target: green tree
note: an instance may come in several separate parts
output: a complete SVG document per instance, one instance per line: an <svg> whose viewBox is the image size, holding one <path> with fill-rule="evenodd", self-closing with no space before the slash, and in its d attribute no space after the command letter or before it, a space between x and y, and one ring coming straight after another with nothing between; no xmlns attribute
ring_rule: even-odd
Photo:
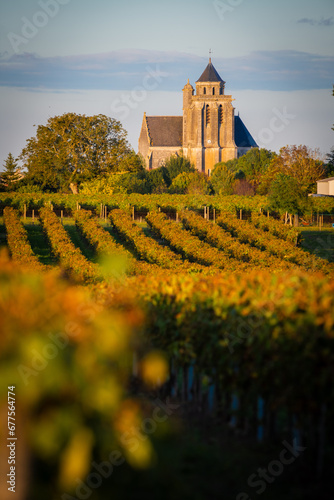
<svg viewBox="0 0 334 500"><path fill-rule="evenodd" d="M238 158L234 158L225 162L221 162L216 164L215 166L218 165L224 165L231 171L236 173L239 171L239 167L238 162L239 162Z"/></svg>
<svg viewBox="0 0 334 500"><path fill-rule="evenodd" d="M324 165L325 169L324 176L325 174L325 178L334 176L334 146L326 156L327 163Z"/></svg>
<svg viewBox="0 0 334 500"><path fill-rule="evenodd" d="M20 171L13 155L9 153L6 159L4 164L5 170L1 173L0 180L0 186L1 190L6 191L11 191L15 190L18 186L18 182L20 178Z"/></svg>
<svg viewBox="0 0 334 500"><path fill-rule="evenodd" d="M122 128L121 123L104 115L89 116L72 113L67 113L63 115L50 118L45 126L40 124L37 128L36 136L29 139L20 156L28 170L28 182L32 182L47 190L55 191L70 187L73 193L77 193L79 182L124 169L136 169L140 162L136 163L134 153L127 142L126 131Z"/></svg>
<svg viewBox="0 0 334 500"><path fill-rule="evenodd" d="M205 174L197 171L194 172L183 172L174 178L172 183L169 189L169 192L177 194L211 194L211 187L210 182Z"/></svg>
<svg viewBox="0 0 334 500"><path fill-rule="evenodd" d="M128 194L133 193L147 194L150 193L150 189L146 180L146 176L145 172L143 173L137 173L131 172L120 175L114 191L115 193L120 192L124 192ZM113 175L116 176L116 174Z"/></svg>
<svg viewBox="0 0 334 500"><path fill-rule="evenodd" d="M212 187L211 182L205 173L200 172L196 171L192 173L189 173L190 181L187 187L186 192L187 194L196 195L205 195L212 194Z"/></svg>
<svg viewBox="0 0 334 500"><path fill-rule="evenodd" d="M257 189L260 184L263 177L269 168L271 162L276 155L276 153L270 151L264 148L251 148L245 155L241 156L238 160L238 168L243 172L245 179Z"/></svg>
<svg viewBox="0 0 334 500"><path fill-rule="evenodd" d="M195 172L195 167L191 164L190 160L186 158L181 154L179 155L173 155L165 162L164 167L166 168L169 182L170 186L173 181L173 179L183 172Z"/></svg>
<svg viewBox="0 0 334 500"><path fill-rule="evenodd" d="M211 179L211 183L214 190L215 194L224 195L228 195L233 193L233 188L236 178L236 174L227 167L225 163L219 163L215 165L215 166L212 172Z"/></svg>
<svg viewBox="0 0 334 500"><path fill-rule="evenodd" d="M118 164L118 169L119 171L132 173L141 174L146 171L143 158L132 150L133 151L130 151L126 154L121 156L120 160Z"/></svg>
<svg viewBox="0 0 334 500"><path fill-rule="evenodd" d="M272 209L279 212L281 214L285 212L292 214L296 214L302 212L306 206L307 201L307 197L304 190L301 187L298 181L295 177L281 173L278 173L275 177L271 185L269 193L269 202Z"/></svg>
<svg viewBox="0 0 334 500"><path fill-rule="evenodd" d="M147 172L146 176L146 180L148 188L150 193L160 193L167 192L168 187L170 183L169 178L168 172L166 167L162 166L151 170Z"/></svg>

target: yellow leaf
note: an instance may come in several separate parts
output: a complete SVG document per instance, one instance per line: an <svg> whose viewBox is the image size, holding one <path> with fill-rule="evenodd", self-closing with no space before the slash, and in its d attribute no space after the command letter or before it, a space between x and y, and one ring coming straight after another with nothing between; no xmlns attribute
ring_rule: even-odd
<svg viewBox="0 0 334 500"><path fill-rule="evenodd" d="M61 459L59 481L61 486L66 489L72 489L77 483L77 479L83 479L90 469L91 456L91 452L94 440L92 432L88 429L82 426L74 435L62 455Z"/></svg>
<svg viewBox="0 0 334 500"><path fill-rule="evenodd" d="M143 379L148 386L154 387L163 384L167 380L169 368L168 363L164 354L158 351L152 351L142 360L141 365L141 374Z"/></svg>

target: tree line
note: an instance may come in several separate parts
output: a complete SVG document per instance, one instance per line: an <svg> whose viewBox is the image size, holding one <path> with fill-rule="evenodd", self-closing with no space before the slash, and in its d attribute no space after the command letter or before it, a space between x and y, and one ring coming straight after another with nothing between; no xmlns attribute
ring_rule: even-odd
<svg viewBox="0 0 334 500"><path fill-rule="evenodd" d="M16 160L10 152L5 162L4 170L0 178L0 191L82 193L86 194L139 193L146 194L167 192L181 194L210 194L225 195L232 194L247 195L262 194L270 196L273 207L283 208L291 213L296 213L306 202L308 194L316 191L316 180L334 175L334 147L327 156L327 162L321 158L319 151L300 145L285 146L278 154L269 150L254 148L239 158L216 164L210 177L199 171L181 153L172 156L158 168L151 170L145 168L144 159L135 153L128 142L126 132L119 121L104 115L89 116L72 113L66 113L62 115L50 118L45 125L38 125L35 136L27 140L26 145ZM22 167L18 168L18 161L22 162Z"/></svg>

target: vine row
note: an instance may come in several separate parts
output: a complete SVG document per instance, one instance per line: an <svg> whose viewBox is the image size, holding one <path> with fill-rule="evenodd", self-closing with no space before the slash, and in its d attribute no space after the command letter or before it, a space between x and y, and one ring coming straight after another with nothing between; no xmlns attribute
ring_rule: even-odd
<svg viewBox="0 0 334 500"><path fill-rule="evenodd" d="M28 239L27 233L20 219L20 215L18 211L10 207L5 207L3 215L6 229L8 246L13 259L23 265L26 265L37 270L44 270L48 268L42 264L34 253Z"/></svg>

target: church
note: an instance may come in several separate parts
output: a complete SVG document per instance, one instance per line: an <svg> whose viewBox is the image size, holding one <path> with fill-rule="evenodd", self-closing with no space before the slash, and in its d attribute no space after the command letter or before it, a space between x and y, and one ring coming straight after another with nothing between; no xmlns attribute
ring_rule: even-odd
<svg viewBox="0 0 334 500"><path fill-rule="evenodd" d="M232 95L225 95L225 84L213 65L210 57L209 62L203 73L196 82L196 93L189 80L183 89L183 116L148 116L144 113L137 151L143 156L147 169L153 169L162 165L172 155L181 153L191 161L199 171L204 172L209 175L216 163L240 157L252 148L258 147L256 143L239 116L234 116L234 108L232 104Z"/></svg>

